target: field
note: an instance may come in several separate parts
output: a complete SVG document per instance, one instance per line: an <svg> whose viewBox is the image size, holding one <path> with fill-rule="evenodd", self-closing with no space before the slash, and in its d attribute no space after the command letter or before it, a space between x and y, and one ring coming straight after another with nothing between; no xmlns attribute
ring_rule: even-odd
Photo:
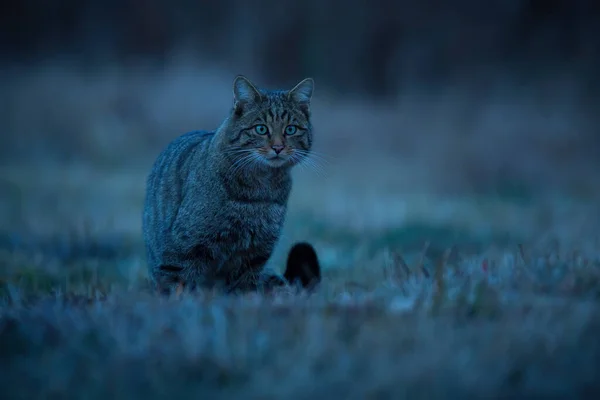
<svg viewBox="0 0 600 400"><path fill-rule="evenodd" d="M13 107L6 127L22 134L4 138L0 182L0 381L4 399L69 398L294 398L503 398L510 397L581 398L598 394L600 347L600 215L598 183L589 160L572 139L560 165L555 162L557 149L566 149L560 140L563 127L573 126L574 117L551 104L553 119L540 119L534 98L510 105L498 99L442 98L435 103L406 98L386 107L323 96L314 102L317 145L314 161L297 171L283 238L269 264L281 271L289 247L302 239L316 246L325 276L320 288L310 295L285 289L270 295L225 296L210 292L158 298L148 288L140 225L145 177L156 153L171 138L187 130L215 127L230 105L229 77L199 76L180 68L156 80L106 74L91 80L70 72L32 72L21 80L12 80L1 98ZM59 88L70 88L52 101ZM197 93L188 87L206 88Z"/></svg>

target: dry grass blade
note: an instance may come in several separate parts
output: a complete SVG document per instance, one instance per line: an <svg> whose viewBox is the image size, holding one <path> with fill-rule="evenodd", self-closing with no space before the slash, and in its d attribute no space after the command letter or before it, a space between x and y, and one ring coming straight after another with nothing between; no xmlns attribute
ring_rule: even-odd
<svg viewBox="0 0 600 400"><path fill-rule="evenodd" d="M517 273L521 280L521 283L526 285L531 286L533 281L535 281L535 277L531 269L532 263L532 257L526 252L523 244L519 244L518 249L521 261L521 262L516 264L517 268Z"/></svg>
<svg viewBox="0 0 600 400"><path fill-rule="evenodd" d="M529 265L529 259L526 255L523 244L518 244L518 246L519 254L524 265Z"/></svg>
<svg viewBox="0 0 600 400"><path fill-rule="evenodd" d="M445 272L445 267L448 261L452 251L452 248L450 248L445 250L443 255L438 260L436 264L435 272L434 277L434 289L435 291L433 300L432 311L435 314L439 313L443 306L445 299L447 295L446 290L444 274Z"/></svg>
<svg viewBox="0 0 600 400"><path fill-rule="evenodd" d="M407 279L411 275L411 271L408 265L402 255L399 251L394 251L391 253L392 259L392 272L391 279L396 283L400 283Z"/></svg>
<svg viewBox="0 0 600 400"><path fill-rule="evenodd" d="M425 243L418 262L417 265L417 270L420 270L425 277L428 278L430 277L430 274L425 267L425 261L426 255L430 245L430 241L426 241Z"/></svg>

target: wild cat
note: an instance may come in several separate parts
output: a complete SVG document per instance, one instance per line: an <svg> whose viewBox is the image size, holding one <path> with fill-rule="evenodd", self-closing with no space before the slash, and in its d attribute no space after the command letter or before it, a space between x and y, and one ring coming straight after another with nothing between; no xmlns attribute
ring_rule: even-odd
<svg viewBox="0 0 600 400"><path fill-rule="evenodd" d="M316 254L310 244L302 243L295 245L289 255L285 278L265 269L265 265L271 256L284 224L288 200L292 186L291 169L310 155L313 139L310 104L314 86L312 78L304 79L291 90L271 90L259 89L243 76L236 76L233 85L233 106L230 113L215 131L194 131L176 138L158 156L148 177L143 217L143 232L150 278L161 292L168 293L176 288L220 287L228 291L268 288L296 280L306 287L320 281L320 270Z"/></svg>

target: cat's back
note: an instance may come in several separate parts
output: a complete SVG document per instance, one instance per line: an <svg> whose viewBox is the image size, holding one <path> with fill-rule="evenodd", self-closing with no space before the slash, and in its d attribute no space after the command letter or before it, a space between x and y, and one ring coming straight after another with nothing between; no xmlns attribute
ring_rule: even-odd
<svg viewBox="0 0 600 400"><path fill-rule="evenodd" d="M148 240L152 240L151 236L152 232L157 233L161 232L165 227L156 227L157 224L169 224L174 217L181 202L183 193L183 187L192 169L200 167L199 163L208 155L210 141L215 133L211 131L193 131L184 134L171 141L158 156L147 179L146 192L143 217L143 231Z"/></svg>
<svg viewBox="0 0 600 400"><path fill-rule="evenodd" d="M208 151L209 143L215 132L207 131L193 131L184 134L171 141L158 156L155 161L147 180L147 195L156 191L157 187L162 184L177 185L178 181L184 180L188 175L192 158L197 158L201 159Z"/></svg>

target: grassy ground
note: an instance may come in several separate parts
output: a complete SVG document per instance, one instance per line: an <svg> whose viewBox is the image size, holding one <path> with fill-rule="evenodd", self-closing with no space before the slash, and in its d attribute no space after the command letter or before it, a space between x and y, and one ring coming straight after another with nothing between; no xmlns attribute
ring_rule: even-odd
<svg viewBox="0 0 600 400"><path fill-rule="evenodd" d="M316 246L324 267L324 281L319 291L310 296L283 291L274 294L228 297L213 292L162 299L150 294L147 287L139 223L144 180L143 170L105 171L82 168L58 170L2 169L1 180L4 196L3 218L17 228L0 236L0 349L4 398L162 398L168 396L222 398L415 398L537 396L579 398L597 392L600 316L600 243L598 235L598 209L588 202L527 196L445 196L414 192L397 193L384 182L353 186L331 172L321 177L305 172L298 173L285 233L271 263L280 270L291 242L307 239ZM314 187L322 188L315 197Z"/></svg>
<svg viewBox="0 0 600 400"><path fill-rule="evenodd" d="M226 297L214 292L159 299L148 290L140 226L145 177L153 157L173 135L193 129L215 127L229 107L231 77L180 67L156 75L137 69L88 76L56 65L4 76L0 115L9 134L0 136L0 382L3 398L235 398L311 399L328 397L353 399L420 398L582 398L598 394L600 351L600 196L588 126L559 90L537 98L524 93L506 94L506 88L485 98L437 94L431 98L403 96L397 105L383 106L316 96L314 116L320 168L298 169L283 236L270 263L280 271L291 244L301 239L313 243L322 262L324 279L319 291L309 296L284 290L275 294Z"/></svg>

